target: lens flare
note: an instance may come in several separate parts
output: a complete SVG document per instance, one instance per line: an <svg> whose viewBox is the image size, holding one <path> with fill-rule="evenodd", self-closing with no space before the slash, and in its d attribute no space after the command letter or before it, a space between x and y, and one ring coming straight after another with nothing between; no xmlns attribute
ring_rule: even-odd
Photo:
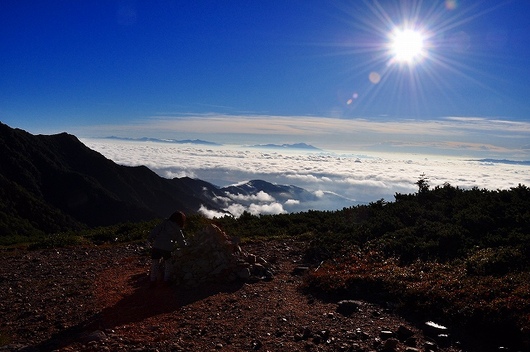
<svg viewBox="0 0 530 352"><path fill-rule="evenodd" d="M369 79L371 83L376 84L378 84L381 80L381 75L379 73L375 72L371 72L369 75Z"/></svg>

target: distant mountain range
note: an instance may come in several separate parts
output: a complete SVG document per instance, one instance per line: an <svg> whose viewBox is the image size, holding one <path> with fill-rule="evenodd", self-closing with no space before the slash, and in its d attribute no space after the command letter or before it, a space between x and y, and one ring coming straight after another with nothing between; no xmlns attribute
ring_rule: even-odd
<svg viewBox="0 0 530 352"><path fill-rule="evenodd" d="M222 145L217 143L197 139L193 140L188 139L184 140L168 139L162 139L145 137L139 138L132 138L112 136L105 137L105 139L123 140L128 141L134 141L157 142L164 143L187 144L210 145Z"/></svg>
<svg viewBox="0 0 530 352"><path fill-rule="evenodd" d="M170 139L164 139L145 137L137 138L133 138L112 136L104 137L106 139L120 140L129 141L152 142L166 143L185 144L209 145L212 146L220 146L223 145L218 143L197 139L192 140L188 139L184 140ZM260 144L247 146L253 148L260 148L283 149L294 149L317 150L322 150L306 143L296 143L292 144Z"/></svg>
<svg viewBox="0 0 530 352"><path fill-rule="evenodd" d="M234 205L242 207L280 204L290 211L307 210L307 205L324 199L296 186L276 185L260 180L220 188L208 182L187 177L170 179L163 178L144 166L132 167L119 165L81 143L75 136L65 133L53 135L34 135L19 129L14 129L0 122L0 230L0 236L55 232L144 220L167 217L178 208L189 214L197 213L200 208L228 214L227 209ZM350 201L333 194L325 194L324 198L335 200ZM305 203L304 208L299 205Z"/></svg>
<svg viewBox="0 0 530 352"><path fill-rule="evenodd" d="M321 150L321 149L305 143L296 143L294 144L280 144L282 145L274 144L264 144L252 145L249 147L258 148L264 148L285 149L296 149L317 150Z"/></svg>
<svg viewBox="0 0 530 352"><path fill-rule="evenodd" d="M475 161L477 161L485 163L505 164L516 165L530 165L530 161L520 161L504 159L479 159Z"/></svg>

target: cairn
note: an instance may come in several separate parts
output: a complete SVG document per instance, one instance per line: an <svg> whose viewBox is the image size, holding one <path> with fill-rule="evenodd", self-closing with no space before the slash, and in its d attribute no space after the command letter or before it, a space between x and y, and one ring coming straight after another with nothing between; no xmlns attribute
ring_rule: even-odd
<svg viewBox="0 0 530 352"><path fill-rule="evenodd" d="M189 241L189 246L176 249L173 253L171 264L173 268L173 278L176 283L185 287L195 287L204 283L213 282L233 282L239 280L250 281L269 280L273 278L273 271L271 265L261 257L242 251L237 238L229 236L216 225L210 224L194 235Z"/></svg>

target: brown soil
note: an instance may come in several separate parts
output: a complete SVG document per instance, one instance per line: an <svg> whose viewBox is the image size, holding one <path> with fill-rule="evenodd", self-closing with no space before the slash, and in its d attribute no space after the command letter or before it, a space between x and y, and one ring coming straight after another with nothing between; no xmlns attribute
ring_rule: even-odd
<svg viewBox="0 0 530 352"><path fill-rule="evenodd" d="M403 341L387 336L383 331L397 332L400 326L406 327L414 333L413 343L419 352L431 349L428 340L418 328L386 308L372 303L362 302L359 311L348 316L337 313L337 302L325 302L302 293L299 288L304 276L294 270L302 265L303 243L291 241L244 243L243 250L261 256L274 265L275 275L273 280L224 284L209 284L191 290L176 286L149 288L148 274L149 260L146 249L135 244L100 247L81 247L62 249L29 251L21 249L1 251L0 274L0 351L209 351L382 351L415 351ZM438 351L453 352L461 349L454 347L438 347Z"/></svg>

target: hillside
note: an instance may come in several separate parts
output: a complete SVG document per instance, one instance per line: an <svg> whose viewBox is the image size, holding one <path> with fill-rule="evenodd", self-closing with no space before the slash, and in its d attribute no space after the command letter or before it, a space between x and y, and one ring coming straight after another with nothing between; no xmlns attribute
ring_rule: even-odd
<svg viewBox="0 0 530 352"><path fill-rule="evenodd" d="M33 135L19 129L13 129L4 124L0 124L0 200L0 236L22 236L38 233L47 233L120 223L130 221L137 221L165 217L176 209L181 209L188 213L195 213L203 203L213 210L218 208L209 198L197 196L197 190L204 186L205 182L188 179L164 179L144 166L134 167L120 166L82 144L75 136L64 133L53 135ZM216 189L214 185L209 185L210 189Z"/></svg>
<svg viewBox="0 0 530 352"><path fill-rule="evenodd" d="M166 217L178 208L188 214L195 214L203 209L216 214L227 213L222 209L248 209L256 205L261 206L277 203L286 211L293 212L302 211L328 203L350 205L351 201L329 192L317 197L314 193L292 185L277 185L261 180L252 180L236 186L219 187L208 182L187 177L168 179L161 177L143 165L134 167L118 165L85 145L74 136L64 133L53 135L34 135L0 123L0 146L3 151L0 157L0 245L34 240L38 236L130 222L135 222Z"/></svg>

